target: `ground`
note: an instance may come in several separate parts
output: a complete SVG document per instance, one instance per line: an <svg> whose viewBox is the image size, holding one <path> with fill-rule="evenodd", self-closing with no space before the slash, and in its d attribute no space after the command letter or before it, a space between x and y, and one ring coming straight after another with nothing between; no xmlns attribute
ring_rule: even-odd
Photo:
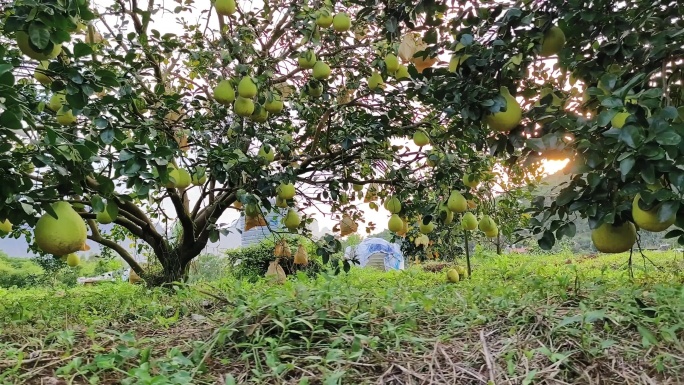
<svg viewBox="0 0 684 385"><path fill-rule="evenodd" d="M89 383L112 384L377 384L675 384L684 382L684 258L681 254L649 252L651 262L635 256L634 280L627 274L627 255L604 256L539 255L475 256L473 279L448 285L444 271L431 272L415 266L403 272L382 273L357 269L339 276L293 277L283 286L267 282L248 283L230 278L178 287L171 292L120 283L60 290L36 289L0 290L0 383L84 384Z"/></svg>

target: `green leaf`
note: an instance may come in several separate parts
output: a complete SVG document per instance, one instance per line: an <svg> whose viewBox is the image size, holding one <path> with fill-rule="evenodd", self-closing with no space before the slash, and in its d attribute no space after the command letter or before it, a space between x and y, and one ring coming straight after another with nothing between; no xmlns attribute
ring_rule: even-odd
<svg viewBox="0 0 684 385"><path fill-rule="evenodd" d="M113 142L115 138L115 134L114 130L110 128L111 129L106 129L101 132L100 137L103 142L108 145L112 143L114 143Z"/></svg>
<svg viewBox="0 0 684 385"><path fill-rule="evenodd" d="M19 130L22 129L21 116L17 116L17 112L10 110L5 110L0 116L0 127L4 127L15 130Z"/></svg>
<svg viewBox="0 0 684 385"><path fill-rule="evenodd" d="M556 199L556 204L560 206L564 206L571 202L572 201L578 196L578 192L573 190L566 189L561 192Z"/></svg>
<svg viewBox="0 0 684 385"><path fill-rule="evenodd" d="M624 179L629 173L632 169L635 164L635 160L633 156L629 156L621 161L620 164L620 171L623 178Z"/></svg>
<svg viewBox="0 0 684 385"><path fill-rule="evenodd" d="M40 50L45 50L50 42L50 32L47 27L43 23L39 22L32 22L29 26L28 30L28 34L30 38L31 43Z"/></svg>
<svg viewBox="0 0 684 385"><path fill-rule="evenodd" d="M549 232L548 230L543 233L542 237L538 240L538 244L542 250L551 250L555 244L555 239L554 235L550 230Z"/></svg>
<svg viewBox="0 0 684 385"><path fill-rule="evenodd" d="M101 212L105 210L105 204L101 196L96 194L95 194L91 196L91 206L94 212Z"/></svg>
<svg viewBox="0 0 684 385"><path fill-rule="evenodd" d="M658 210L658 219L660 222L664 222L668 220L678 212L680 204L678 201L666 201L661 204Z"/></svg>
<svg viewBox="0 0 684 385"><path fill-rule="evenodd" d="M681 136L675 132L673 131L666 131L659 133L656 137L656 142L661 145L678 145L681 141Z"/></svg>
<svg viewBox="0 0 684 385"><path fill-rule="evenodd" d="M658 341L654 334L648 329L643 326L637 324L637 328L642 337L642 345L645 347L649 347L653 345L656 345Z"/></svg>
<svg viewBox="0 0 684 385"><path fill-rule="evenodd" d="M90 55L94 52L90 45L89 45L85 43L82 43L78 42L80 43L75 44L73 51L75 58L79 58L85 56Z"/></svg>
<svg viewBox="0 0 684 385"><path fill-rule="evenodd" d="M612 96L605 98L601 103L602 106L609 108L616 108L621 107L623 106L623 102L620 98Z"/></svg>
<svg viewBox="0 0 684 385"><path fill-rule="evenodd" d="M679 237L683 235L684 235L684 231L680 229L675 229L666 233L663 237L665 239L669 239Z"/></svg>

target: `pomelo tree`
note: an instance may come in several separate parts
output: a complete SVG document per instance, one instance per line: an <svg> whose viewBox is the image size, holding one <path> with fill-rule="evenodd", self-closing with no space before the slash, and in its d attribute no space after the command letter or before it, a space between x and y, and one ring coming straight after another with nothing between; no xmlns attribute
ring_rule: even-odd
<svg viewBox="0 0 684 385"><path fill-rule="evenodd" d="M3 8L0 84L7 93L0 120L4 141L0 158L4 180L0 218L34 227L40 216L55 214L54 203L69 202L88 224L87 237L118 252L141 276L146 273L123 247L98 230L98 223L114 223L147 244L164 269L162 275L147 280L157 284L183 278L191 261L223 231L218 220L229 209L241 210L259 226L261 212L271 210L269 198L288 211L285 226L294 232L304 232L308 218L296 209L325 205L339 218L342 234L351 232L362 215L351 196L362 192L378 195L378 204L391 195L408 204L395 214L408 219L438 217L440 205L455 191L467 191L463 177L492 169L481 160L493 156L503 168L536 168L541 158L571 157L574 177L553 203L536 205L531 229L543 247L550 247L556 238L572 234L572 220L588 217L593 227L632 220L632 202L636 193L648 204L661 200L656 221L665 222L679 211L681 118L676 107L681 106L681 7L675 2L627 4L568 2L559 5L524 1L492 4L329 2L316 3L268 1L258 4L219 0L215 3L190 1L165 10L165 2L116 2L99 10L84 0L28 2L17 0ZM159 229L159 224L176 223L175 237ZM430 191L434 198L424 204L410 204L424 199Z"/></svg>

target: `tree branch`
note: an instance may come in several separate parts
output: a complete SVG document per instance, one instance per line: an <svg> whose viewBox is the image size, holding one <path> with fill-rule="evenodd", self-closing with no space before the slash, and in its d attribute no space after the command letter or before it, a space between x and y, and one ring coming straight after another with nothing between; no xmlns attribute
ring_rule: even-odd
<svg viewBox="0 0 684 385"><path fill-rule="evenodd" d="M134 271L140 276L144 276L144 271L141 266L137 262L132 255L116 242L103 238L100 233L96 223L93 219L88 219L87 222L91 230L92 235L88 236L88 240L89 239L113 250L118 253Z"/></svg>

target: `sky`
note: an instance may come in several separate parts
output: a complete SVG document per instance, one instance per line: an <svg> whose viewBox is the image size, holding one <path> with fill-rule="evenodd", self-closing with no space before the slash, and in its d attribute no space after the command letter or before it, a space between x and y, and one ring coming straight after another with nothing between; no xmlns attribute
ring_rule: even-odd
<svg viewBox="0 0 684 385"><path fill-rule="evenodd" d="M179 31L176 20L179 15L169 12L162 12L154 15L150 27L157 30L162 34L169 33L175 33ZM366 222L373 222L376 226L376 232L386 229L389 214L383 207L377 211L370 209L369 205L358 201L357 207L364 211ZM326 227L331 228L337 223L329 217L321 215L317 209L313 208L305 212L313 215L319 223L320 228ZM195 9L190 13L185 12L180 14L189 21L200 20L203 26L206 22L206 13L200 13L201 9ZM562 168L567 161L547 161L544 165L544 172L551 174ZM228 209L220 219L219 223L231 223L240 216L236 210ZM242 11L246 11L248 7L259 8L263 5L261 1L252 2L238 1L239 6ZM187 192L192 203L199 197L199 188L192 188ZM218 21L216 13L212 12L209 27L218 28ZM96 8L103 9L102 5L109 4L109 1L100 0L93 2ZM96 21L95 26L105 36L106 31L102 24ZM409 140L398 140L398 144L414 146ZM209 0L196 1L194 5L196 7L200 4L206 4L208 9ZM359 224L359 234L365 234L365 228L364 224ZM447 63L450 55L446 54L439 58L444 62ZM173 3L165 2L166 8L173 8ZM169 212L174 212L169 202L165 202L170 209ZM318 206L324 211L328 211L323 205ZM111 26L115 25L114 20L108 21ZM154 1L159 4L159 0Z"/></svg>

